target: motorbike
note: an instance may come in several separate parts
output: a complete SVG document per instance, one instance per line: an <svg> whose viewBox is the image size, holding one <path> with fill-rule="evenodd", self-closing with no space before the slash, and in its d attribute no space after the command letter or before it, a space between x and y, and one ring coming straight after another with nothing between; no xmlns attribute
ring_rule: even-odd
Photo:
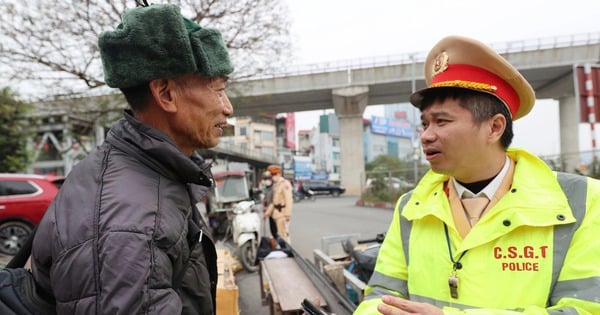
<svg viewBox="0 0 600 315"><path fill-rule="evenodd" d="M310 200L312 201L316 200L315 192L309 189L308 190L300 189L295 189L293 193L293 198L294 202L299 202L306 199L306 200Z"/></svg>
<svg viewBox="0 0 600 315"><path fill-rule="evenodd" d="M215 239L233 243L239 251L239 259L244 269L250 272L254 272L258 270L256 259L258 249L258 245L261 235L261 221L262 211L260 203L252 200L248 188L249 184L245 172L237 170L214 173L215 184L207 199L207 216L212 235Z"/></svg>
<svg viewBox="0 0 600 315"><path fill-rule="evenodd" d="M372 275L380 248L385 238L385 233L376 234L376 237L371 239L347 239L342 245L344 252L350 256L352 262L348 265L347 270L357 276L362 282L367 283ZM346 285L346 291L349 299L358 305L358 295L351 286Z"/></svg>
<svg viewBox="0 0 600 315"><path fill-rule="evenodd" d="M232 241L236 243L239 249L239 258L242 265L247 272L255 272L258 270L257 257L259 241L261 238L261 215L262 211L259 204L251 200L249 201L242 201L235 204L232 210L233 216L231 226Z"/></svg>

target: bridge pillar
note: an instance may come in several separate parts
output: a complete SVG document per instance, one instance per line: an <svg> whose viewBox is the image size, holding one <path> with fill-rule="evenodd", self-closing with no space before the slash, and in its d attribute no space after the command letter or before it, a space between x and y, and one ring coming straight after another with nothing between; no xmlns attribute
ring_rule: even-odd
<svg viewBox="0 0 600 315"><path fill-rule="evenodd" d="M341 183L346 189L346 194L358 196L361 194L361 189L362 185L361 181L364 170L363 125L363 113L368 103L368 95L369 89L365 86L355 86L351 87L341 88L332 90L332 96L334 109L340 125L340 141Z"/></svg>
<svg viewBox="0 0 600 315"><path fill-rule="evenodd" d="M580 160L579 149L579 112L575 96L570 95L559 98L560 135L560 150L566 172L572 172L579 167Z"/></svg>

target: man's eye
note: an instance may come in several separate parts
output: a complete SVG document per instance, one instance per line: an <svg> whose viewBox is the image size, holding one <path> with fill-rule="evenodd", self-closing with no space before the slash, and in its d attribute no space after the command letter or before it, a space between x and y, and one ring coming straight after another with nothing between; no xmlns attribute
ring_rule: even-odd
<svg viewBox="0 0 600 315"><path fill-rule="evenodd" d="M214 91L221 92L225 90L228 84L227 80L224 79L220 77L212 77L209 83L209 88Z"/></svg>

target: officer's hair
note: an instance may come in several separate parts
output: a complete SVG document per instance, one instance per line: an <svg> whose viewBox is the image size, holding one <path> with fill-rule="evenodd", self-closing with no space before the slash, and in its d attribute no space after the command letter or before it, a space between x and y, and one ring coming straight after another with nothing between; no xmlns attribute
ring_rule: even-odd
<svg viewBox="0 0 600 315"><path fill-rule="evenodd" d="M423 95L423 99L420 107L422 111L435 102L442 102L449 98L458 100L460 106L470 111L473 115L474 122L479 125L488 119L499 113L505 117L506 121L506 127L501 137L500 142L505 150L509 147L514 136L513 129L512 118L507 106L498 98L490 94L462 88L437 88L426 91Z"/></svg>

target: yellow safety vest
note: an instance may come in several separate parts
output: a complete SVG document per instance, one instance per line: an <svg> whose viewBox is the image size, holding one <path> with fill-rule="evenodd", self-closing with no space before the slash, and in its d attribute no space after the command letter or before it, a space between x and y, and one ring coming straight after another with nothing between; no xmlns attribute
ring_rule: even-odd
<svg viewBox="0 0 600 315"><path fill-rule="evenodd" d="M401 197L397 203L392 222L379 252L375 270L365 290L365 298L353 314L378 314L375 307L381 303L380 297L385 294L401 296L410 300L430 303L443 309L445 314L486 314L558 314L559 310L571 314L600 314L600 181L576 175L552 172L545 163L525 150L511 148L507 153L516 163L512 189L478 222L463 240L456 231L448 199L443 189L449 177L429 171L413 191ZM448 279L454 275L458 279L458 298L451 297ZM457 260L463 268L456 270L452 267Z"/></svg>

